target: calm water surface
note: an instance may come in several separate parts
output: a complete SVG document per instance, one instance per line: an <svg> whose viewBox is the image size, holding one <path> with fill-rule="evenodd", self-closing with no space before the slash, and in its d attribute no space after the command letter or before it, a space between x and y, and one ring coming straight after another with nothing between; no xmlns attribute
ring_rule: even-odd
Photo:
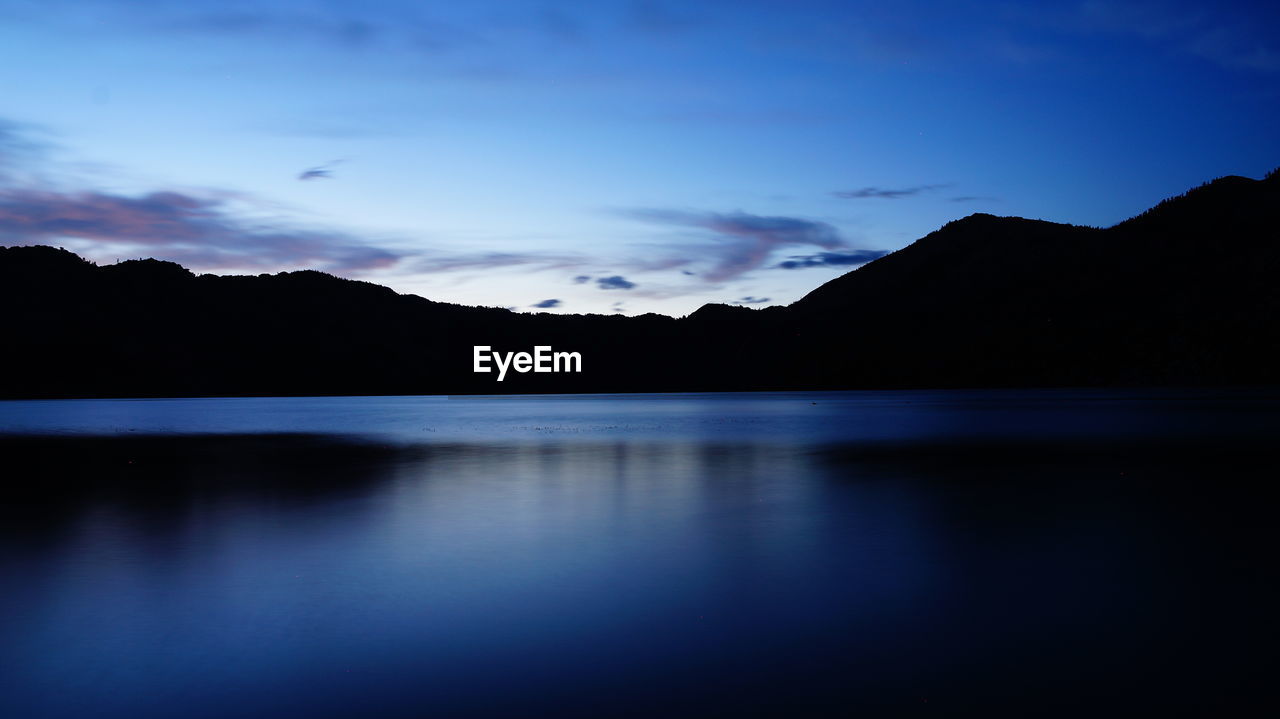
<svg viewBox="0 0 1280 719"><path fill-rule="evenodd" d="M959 392L578 396L497 398L383 397L0 402L3 498L0 526L0 717L874 716L1193 714L1276 703L1267 685L1274 656L1273 511L1262 499L1280 469L1273 447L1280 421L1276 391L1228 392Z"/></svg>

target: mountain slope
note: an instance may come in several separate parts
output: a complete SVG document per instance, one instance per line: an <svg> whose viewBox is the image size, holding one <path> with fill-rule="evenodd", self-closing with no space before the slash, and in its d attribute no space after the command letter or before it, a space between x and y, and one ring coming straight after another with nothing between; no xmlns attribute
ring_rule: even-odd
<svg viewBox="0 0 1280 719"><path fill-rule="evenodd" d="M501 309L450 305L312 271L246 276L195 275L174 263L146 260L99 267L63 250L46 247L0 248L0 329L10 344L0 360L0 396L153 396L235 394L318 394L685 391L910 387L1229 384L1280 384L1280 173L1261 180L1233 177L1215 180L1108 229L979 214L954 221L905 248L827 283L789 307L755 310L710 304L685 318L514 314ZM574 374L509 374L504 381L472 371L472 346L487 345L498 351L528 351L538 344L583 353L583 372Z"/></svg>
<svg viewBox="0 0 1280 719"><path fill-rule="evenodd" d="M797 322L813 330L834 317L857 318L856 337L838 338L832 346L838 353L821 364L823 376L863 372L915 384L914 378L929 376L944 384L1125 384L1275 381L1276 374L1263 365L1276 359L1280 296L1275 279L1280 268L1280 178L1274 173L1263 181L1231 177L1212 182L1108 229L1099 229L977 214L951 223L911 245L821 286L789 308Z"/></svg>

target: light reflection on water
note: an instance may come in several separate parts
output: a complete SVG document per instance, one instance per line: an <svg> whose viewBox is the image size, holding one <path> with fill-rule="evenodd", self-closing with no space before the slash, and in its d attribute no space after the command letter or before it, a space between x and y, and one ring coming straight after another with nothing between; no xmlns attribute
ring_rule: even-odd
<svg viewBox="0 0 1280 719"><path fill-rule="evenodd" d="M831 715L857 710L897 713L932 707L1043 715L1095 706L1145 708L1247 701L1260 646L1250 633L1269 603L1260 561L1271 532L1250 492L1271 472L1255 442L1274 428L1274 410L1250 397L1036 399L933 394L930 400L839 395L606 400L572 399L452 402L438 398L338 398L72 403L8 403L0 412L6 428L60 434L6 440L10 500L3 511L0 716L418 716Z"/></svg>

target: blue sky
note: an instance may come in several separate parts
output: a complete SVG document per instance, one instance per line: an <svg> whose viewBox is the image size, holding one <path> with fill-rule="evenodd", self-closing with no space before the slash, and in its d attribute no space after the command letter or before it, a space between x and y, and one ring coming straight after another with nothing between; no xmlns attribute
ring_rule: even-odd
<svg viewBox="0 0 1280 719"><path fill-rule="evenodd" d="M932 2L423 2L156 2L44 0L0 3L0 243L61 245L103 262L146 255L179 261L201 272L240 273L316 267L439 300L557 312L686 313L708 301L782 305L883 252L897 249L948 221L977 211L1107 226L1203 181L1229 173L1258 177L1280 164L1280 11L1274 3Z"/></svg>

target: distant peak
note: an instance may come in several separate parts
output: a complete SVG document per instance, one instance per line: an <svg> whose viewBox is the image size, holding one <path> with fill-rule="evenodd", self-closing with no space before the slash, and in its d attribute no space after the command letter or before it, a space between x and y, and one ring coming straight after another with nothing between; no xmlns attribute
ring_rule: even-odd
<svg viewBox="0 0 1280 719"><path fill-rule="evenodd" d="M1208 188L1231 187L1255 184L1259 180L1236 175L1227 175L1212 180L1190 191L1195 192Z"/></svg>
<svg viewBox="0 0 1280 719"><path fill-rule="evenodd" d="M138 259L130 259L118 262L114 266L146 267L153 268L163 267L170 268L179 268L185 271L187 269L175 262L150 258L140 258Z"/></svg>
<svg viewBox="0 0 1280 719"><path fill-rule="evenodd" d="M1231 208L1241 202L1247 202L1259 190L1267 192L1277 172L1273 170L1263 181L1236 175L1223 176L1201 184L1179 195L1168 198L1145 211L1120 223L1115 227L1131 227L1139 223L1160 222L1178 224L1193 216L1197 218L1220 217L1232 214Z"/></svg>
<svg viewBox="0 0 1280 719"><path fill-rule="evenodd" d="M987 213L974 213L959 219L953 220L943 225L944 229L949 227L958 228L973 226L983 226L991 224L1001 220L1012 219L1017 218L1006 218L1000 217Z"/></svg>
<svg viewBox="0 0 1280 719"><path fill-rule="evenodd" d="M990 232L1000 228L1008 228L1026 224L1036 224L1044 221L1012 216L998 216L986 213L974 213L962 218L948 222L930 235L940 234L946 236L958 234L965 235Z"/></svg>
<svg viewBox="0 0 1280 719"><path fill-rule="evenodd" d="M701 320L740 319L754 316L757 311L744 306L734 305L728 305L720 303L707 303L689 315L689 319Z"/></svg>
<svg viewBox="0 0 1280 719"><path fill-rule="evenodd" d="M190 278L194 276L189 270L178 263L150 258L144 259L130 259L110 265L105 265L101 269L110 273L117 273L127 275L145 275L178 279Z"/></svg>
<svg viewBox="0 0 1280 719"><path fill-rule="evenodd" d="M293 278L303 280L333 281L335 280L340 281L344 279L335 275L321 271L312 269L305 269L301 270L285 271L278 272L276 276L281 277Z"/></svg>
<svg viewBox="0 0 1280 719"><path fill-rule="evenodd" d="M54 247L46 245L17 245L9 247L0 246L0 251L8 255L10 259L21 258L25 260L63 262L88 266L93 264L70 251L60 247Z"/></svg>

